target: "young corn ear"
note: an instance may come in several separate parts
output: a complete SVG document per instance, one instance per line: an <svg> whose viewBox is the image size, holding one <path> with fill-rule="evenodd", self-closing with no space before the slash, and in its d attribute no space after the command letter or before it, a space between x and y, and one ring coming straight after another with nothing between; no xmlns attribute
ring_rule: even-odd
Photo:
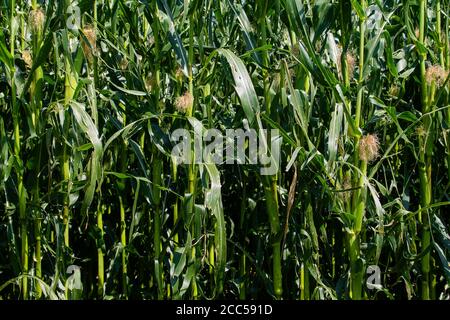
<svg viewBox="0 0 450 320"><path fill-rule="evenodd" d="M85 56L89 63L93 63L94 56L96 55L97 47L96 45L97 41L97 34L95 28L91 25L84 27L82 31L83 36L81 42L83 51Z"/></svg>
<svg viewBox="0 0 450 320"><path fill-rule="evenodd" d="M370 135L363 136L359 141L358 151L359 153L359 157L362 161L369 162L370 162L376 159L379 155L379 142L378 138L376 134L368 134Z"/></svg>
<svg viewBox="0 0 450 320"><path fill-rule="evenodd" d="M441 87L443 85L447 78L449 73L445 70L439 65L432 65L426 69L425 78L426 82L430 87L434 83L437 87Z"/></svg>
<svg viewBox="0 0 450 320"><path fill-rule="evenodd" d="M42 32L44 27L45 21L45 15L44 11L40 8L32 10L31 10L29 14L29 24L33 33L38 34Z"/></svg>
<svg viewBox="0 0 450 320"><path fill-rule="evenodd" d="M193 108L194 99L191 93L187 91L182 96L178 97L175 101L175 106L177 110L181 113L186 113Z"/></svg>

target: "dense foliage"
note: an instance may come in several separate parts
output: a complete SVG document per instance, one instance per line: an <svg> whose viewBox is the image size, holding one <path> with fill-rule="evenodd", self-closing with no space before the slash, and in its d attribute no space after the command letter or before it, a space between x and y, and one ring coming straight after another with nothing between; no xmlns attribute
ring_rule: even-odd
<svg viewBox="0 0 450 320"><path fill-rule="evenodd" d="M120 0L40 1L0 0L0 299L190 299L223 298L246 299L271 298L294 299L446 299L450 298L449 231L450 121L448 72L450 63L448 0L239 0ZM279 129L280 136L270 148L280 143L281 161L276 175L262 175L258 164L181 163L170 153L175 143L170 136L178 128L187 128L194 134L213 127L221 131L234 128ZM277 138L268 134L268 146Z"/></svg>

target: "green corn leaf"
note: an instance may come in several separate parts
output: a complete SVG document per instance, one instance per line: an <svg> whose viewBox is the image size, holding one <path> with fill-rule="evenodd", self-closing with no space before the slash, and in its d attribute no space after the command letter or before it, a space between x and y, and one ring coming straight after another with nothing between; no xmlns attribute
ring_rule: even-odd
<svg viewBox="0 0 450 320"><path fill-rule="evenodd" d="M204 164L204 166L209 175L210 183L210 188L205 191L205 206L210 210L216 219L215 230L215 246L216 260L215 274L216 288L215 293L220 296L223 291L225 272L225 268L227 257L227 246L226 227L225 223L221 193L221 188L220 175L217 168L214 164L208 163L210 164Z"/></svg>
<svg viewBox="0 0 450 320"><path fill-rule="evenodd" d="M92 153L89 171L89 179L85 193L85 197L82 206L82 213L87 214L94 197L96 184L101 181L103 173L102 172L101 162L103 151L103 146L99 136L97 128L92 119L85 110L84 105L76 102L71 102L71 108L76 121L81 130L88 136L93 146L94 150Z"/></svg>
<svg viewBox="0 0 450 320"><path fill-rule="evenodd" d="M233 75L236 93L237 93L239 97L245 113L250 124L253 124L255 119L255 114L259 114L260 110L258 99L251 79L245 66L241 59L240 59L233 53L227 49L218 49L217 52L225 57L229 64Z"/></svg>
<svg viewBox="0 0 450 320"><path fill-rule="evenodd" d="M178 62L185 76L187 77L189 76L188 69L189 66L187 54L180 37L176 30L174 21L171 10L166 0L158 0L159 12L158 16L159 16L162 25L167 33L168 38L176 55L178 59Z"/></svg>
<svg viewBox="0 0 450 320"><path fill-rule="evenodd" d="M247 50L252 52L252 56L258 64L262 65L262 61L260 56L256 50L256 47L254 38L251 25L249 20L244 9L239 5L235 5L229 0L228 3L238 20L241 28L243 32L245 41L246 42Z"/></svg>

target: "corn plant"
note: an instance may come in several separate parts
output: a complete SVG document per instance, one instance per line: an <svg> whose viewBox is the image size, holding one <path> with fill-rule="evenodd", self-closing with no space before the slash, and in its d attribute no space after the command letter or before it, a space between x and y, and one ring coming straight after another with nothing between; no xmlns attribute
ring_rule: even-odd
<svg viewBox="0 0 450 320"><path fill-rule="evenodd" d="M448 0L387 1L321 0L162 0L106 1L2 0L0 4L0 299L279 299L320 300L331 299L450 299L449 236L450 139L449 76L450 62ZM210 133L223 133L225 148L212 149Z"/></svg>

